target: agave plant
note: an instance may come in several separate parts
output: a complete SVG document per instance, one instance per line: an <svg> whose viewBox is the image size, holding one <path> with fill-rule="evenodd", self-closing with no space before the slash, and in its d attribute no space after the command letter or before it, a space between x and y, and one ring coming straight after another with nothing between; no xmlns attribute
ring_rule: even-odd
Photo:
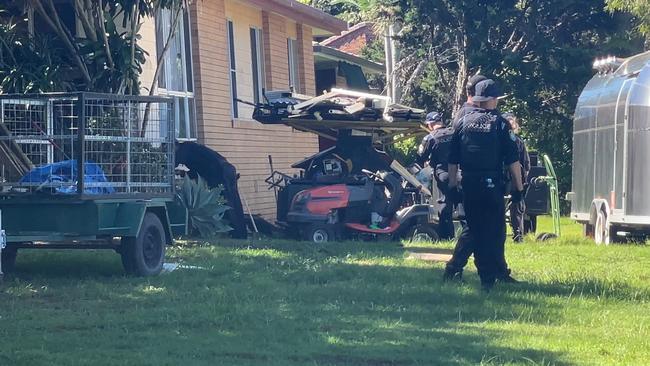
<svg viewBox="0 0 650 366"><path fill-rule="evenodd" d="M184 178L181 186L177 193L177 199L188 209L189 223L192 232L197 233L204 238L211 238L219 234L232 230L224 218L225 212L231 208L226 205L222 195L223 187L219 186L210 189L205 181L202 177L198 176L196 180L191 179L187 174Z"/></svg>

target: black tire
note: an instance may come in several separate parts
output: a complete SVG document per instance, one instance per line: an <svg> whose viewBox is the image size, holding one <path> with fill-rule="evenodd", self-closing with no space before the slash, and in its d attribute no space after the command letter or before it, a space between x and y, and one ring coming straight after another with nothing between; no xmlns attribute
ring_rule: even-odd
<svg viewBox="0 0 650 366"><path fill-rule="evenodd" d="M333 228L328 225L316 224L312 224L306 228L303 233L303 239L312 243L317 244L323 244L335 241L336 240L335 231Z"/></svg>
<svg viewBox="0 0 650 366"><path fill-rule="evenodd" d="M4 274L10 273L14 272L17 255L17 249L7 248L2 250L1 261L1 269Z"/></svg>
<svg viewBox="0 0 650 366"><path fill-rule="evenodd" d="M541 241L541 242L550 240L558 238L558 236L553 233L540 233L536 238L537 241Z"/></svg>
<svg viewBox="0 0 650 366"><path fill-rule="evenodd" d="M409 241L412 242L425 241L434 243L440 241L440 238L437 231L436 227L432 225L421 224L414 227L411 231L409 235Z"/></svg>
<svg viewBox="0 0 650 366"><path fill-rule="evenodd" d="M161 271L164 263L166 242L164 228L159 218L153 213L147 212L144 217L140 230L137 237L123 237L120 252L123 266L127 274L145 277L158 275Z"/></svg>
<svg viewBox="0 0 650 366"><path fill-rule="evenodd" d="M619 244L628 242L628 238L624 236L618 236L617 233L621 230L618 226L610 225L610 231L609 235L611 244L612 243Z"/></svg>

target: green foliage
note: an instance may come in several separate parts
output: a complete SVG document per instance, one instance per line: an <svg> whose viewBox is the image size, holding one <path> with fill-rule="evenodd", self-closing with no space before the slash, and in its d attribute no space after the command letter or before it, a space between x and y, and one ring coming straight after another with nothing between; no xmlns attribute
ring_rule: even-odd
<svg viewBox="0 0 650 366"><path fill-rule="evenodd" d="M464 86L467 76L478 72L498 80L508 97L499 108L503 111L512 111L523 120L522 130L531 148L549 154L556 165L562 193L568 191L571 185L572 118L578 95L593 73L591 66L594 58L605 53L626 56L640 52L643 48L643 40L634 32L627 16L607 13L602 0L536 1L529 0L511 1L487 1L398 0L393 14L389 14L388 22L397 22L403 26L398 40L402 51L402 60L399 66L406 102L427 109L443 109L448 117L464 99Z"/></svg>
<svg viewBox="0 0 650 366"><path fill-rule="evenodd" d="M383 38L379 37L376 40L368 44L363 48L361 52L361 56L369 60L379 63L383 64L385 62L385 58L384 43ZM379 92L383 92L386 86L386 79L384 74L367 74L366 76L369 84L371 88Z"/></svg>
<svg viewBox="0 0 650 366"><path fill-rule="evenodd" d="M226 206L222 194L223 188L220 186L210 189L204 179L199 176L196 181L186 175L183 180L181 188L177 193L177 199L187 208L190 222L190 228L204 238L211 238L228 231L232 230L224 218L224 214L230 207Z"/></svg>
<svg viewBox="0 0 650 366"><path fill-rule="evenodd" d="M109 92L118 92L122 90L132 91L132 94L139 94L140 88L139 77L143 70L142 66L146 61L148 53L136 42L142 38L140 34L127 31L120 32L115 23L117 12L113 15L107 15L105 19L106 25L106 37L107 47L103 37L99 33L96 40L85 38L79 40L79 53L84 59L88 65L91 78L90 84L93 91L100 89ZM111 52L110 61L107 53L107 49ZM132 55L130 50L134 47ZM106 66L112 63L112 67Z"/></svg>
<svg viewBox="0 0 650 366"><path fill-rule="evenodd" d="M27 33L20 31L25 20L18 20L9 17L5 22L0 22L0 93L38 93L56 91L67 91L72 89L72 84L67 78L70 71L68 60L53 38L45 34L38 33L30 38Z"/></svg>
<svg viewBox="0 0 650 366"><path fill-rule="evenodd" d="M143 20L163 9L170 9L175 15L188 6L191 0L91 0L70 2L74 9L76 26L82 29L84 37L75 37L67 28L63 17L67 15L55 10L59 3L48 0L6 0L0 6L0 72L2 92L26 93L31 92L80 90L124 94L139 94L141 88L139 78L149 54L137 43L141 40L140 30ZM32 37L28 35L27 14L30 7L39 21Z"/></svg>
<svg viewBox="0 0 650 366"><path fill-rule="evenodd" d="M627 12L633 15L636 19L638 23L638 28L641 33L647 36L650 35L650 0L606 0L607 9L612 12L620 11L621 12Z"/></svg>
<svg viewBox="0 0 650 366"><path fill-rule="evenodd" d="M393 144L386 147L386 152L401 164L404 166L408 166L414 163L416 159L416 155L419 143L421 143L417 137L412 137Z"/></svg>

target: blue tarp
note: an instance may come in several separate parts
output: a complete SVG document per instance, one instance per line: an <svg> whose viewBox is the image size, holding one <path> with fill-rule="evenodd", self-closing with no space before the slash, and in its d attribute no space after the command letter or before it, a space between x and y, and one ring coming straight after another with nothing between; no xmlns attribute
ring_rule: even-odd
<svg viewBox="0 0 650 366"><path fill-rule="evenodd" d="M46 187L53 187L56 193L72 194L77 192L77 160L67 160L51 164L37 167L21 178L19 183L39 183ZM83 176L85 184L100 183L109 183L102 169L93 162L89 161L84 163L84 172ZM107 194L114 193L114 189L108 185L103 187L84 187L84 194Z"/></svg>

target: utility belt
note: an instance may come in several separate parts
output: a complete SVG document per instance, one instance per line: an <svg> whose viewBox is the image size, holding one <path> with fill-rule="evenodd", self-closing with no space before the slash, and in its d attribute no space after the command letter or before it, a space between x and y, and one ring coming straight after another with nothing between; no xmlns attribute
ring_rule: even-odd
<svg viewBox="0 0 650 366"><path fill-rule="evenodd" d="M503 172L501 171L471 171L463 170L462 173L463 179L476 180L481 180L490 179L494 181L502 182L504 181Z"/></svg>

